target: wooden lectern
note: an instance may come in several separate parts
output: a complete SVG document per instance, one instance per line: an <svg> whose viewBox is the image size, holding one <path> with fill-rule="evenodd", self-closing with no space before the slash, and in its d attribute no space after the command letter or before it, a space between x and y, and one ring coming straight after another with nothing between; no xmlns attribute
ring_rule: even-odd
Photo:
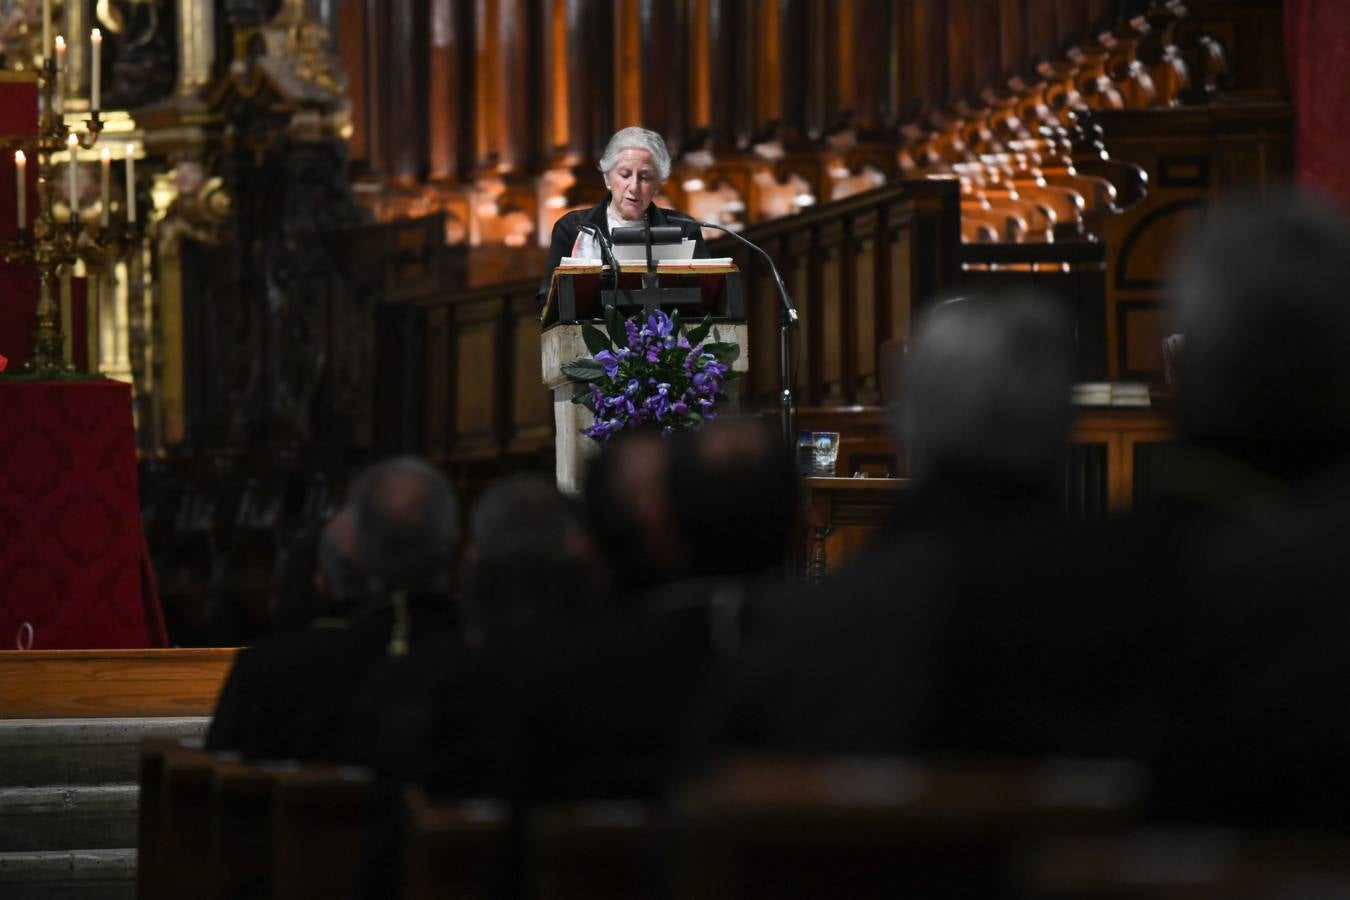
<svg viewBox="0 0 1350 900"><path fill-rule="evenodd" d="M591 411L571 401L578 386L562 372L562 366L577 359L591 357L581 333L581 323L591 321L603 329L603 304L613 301L625 318L640 312L653 296L639 294L645 265L621 266L617 287L609 270L598 266L557 268L554 273L542 317L541 359L543 383L552 391L556 429L555 444L557 482L560 490L573 494L580 490L586 460L598 450L598 444L581 434L593 421ZM670 295L682 299L678 304L660 303L667 313L677 310L688 327L698 323L708 313L715 322L709 340L734 342L741 348L732 370L747 372L750 352L741 274L734 264L695 265L682 261L661 264L656 268L661 287L686 289ZM726 411L739 407L739 381L728 384ZM697 289L696 301L687 302L693 295L688 289Z"/></svg>

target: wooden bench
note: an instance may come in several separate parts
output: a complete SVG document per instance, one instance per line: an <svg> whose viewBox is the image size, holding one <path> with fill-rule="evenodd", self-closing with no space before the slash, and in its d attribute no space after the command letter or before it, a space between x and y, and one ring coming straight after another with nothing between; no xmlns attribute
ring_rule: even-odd
<svg viewBox="0 0 1350 900"><path fill-rule="evenodd" d="M1128 822L1148 784L1139 768L1121 763L935 764L883 759L854 760L746 759L734 761L684 792L676 808L683 836L677 898L720 900L757 896L781 898L924 896L929 898L991 896L1007 877L1022 845L1037 835L1113 830Z"/></svg>

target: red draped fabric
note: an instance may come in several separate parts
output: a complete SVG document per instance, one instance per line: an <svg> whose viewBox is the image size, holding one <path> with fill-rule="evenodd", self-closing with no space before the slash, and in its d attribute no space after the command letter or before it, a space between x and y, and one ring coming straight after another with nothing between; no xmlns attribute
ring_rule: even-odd
<svg viewBox="0 0 1350 900"><path fill-rule="evenodd" d="M121 648L165 646L167 642L141 525L130 387L120 382L21 382L0 380L0 595L0 650L30 643L33 649Z"/></svg>
<svg viewBox="0 0 1350 900"><path fill-rule="evenodd" d="M1350 3L1343 0L1285 0L1285 34L1290 86L1295 116L1295 148L1297 177L1301 183L1331 197L1350 210Z"/></svg>

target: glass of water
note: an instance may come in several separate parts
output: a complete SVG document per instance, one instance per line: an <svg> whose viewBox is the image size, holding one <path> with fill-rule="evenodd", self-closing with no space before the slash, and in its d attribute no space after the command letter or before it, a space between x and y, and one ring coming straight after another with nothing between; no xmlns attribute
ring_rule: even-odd
<svg viewBox="0 0 1350 900"><path fill-rule="evenodd" d="M839 432L815 432L813 448L813 474L817 477L831 477L835 475L840 437Z"/></svg>

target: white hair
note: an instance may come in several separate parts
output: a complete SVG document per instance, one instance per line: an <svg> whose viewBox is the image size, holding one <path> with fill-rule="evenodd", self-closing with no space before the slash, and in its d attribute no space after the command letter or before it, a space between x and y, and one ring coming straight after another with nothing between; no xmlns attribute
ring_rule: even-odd
<svg viewBox="0 0 1350 900"><path fill-rule="evenodd" d="M658 181L663 182L668 179L671 167L671 158L664 140L659 133L637 126L629 126L615 133L609 141L599 162L598 168L603 174L607 174L615 167L619 153L626 149L637 149L645 151L651 155Z"/></svg>

